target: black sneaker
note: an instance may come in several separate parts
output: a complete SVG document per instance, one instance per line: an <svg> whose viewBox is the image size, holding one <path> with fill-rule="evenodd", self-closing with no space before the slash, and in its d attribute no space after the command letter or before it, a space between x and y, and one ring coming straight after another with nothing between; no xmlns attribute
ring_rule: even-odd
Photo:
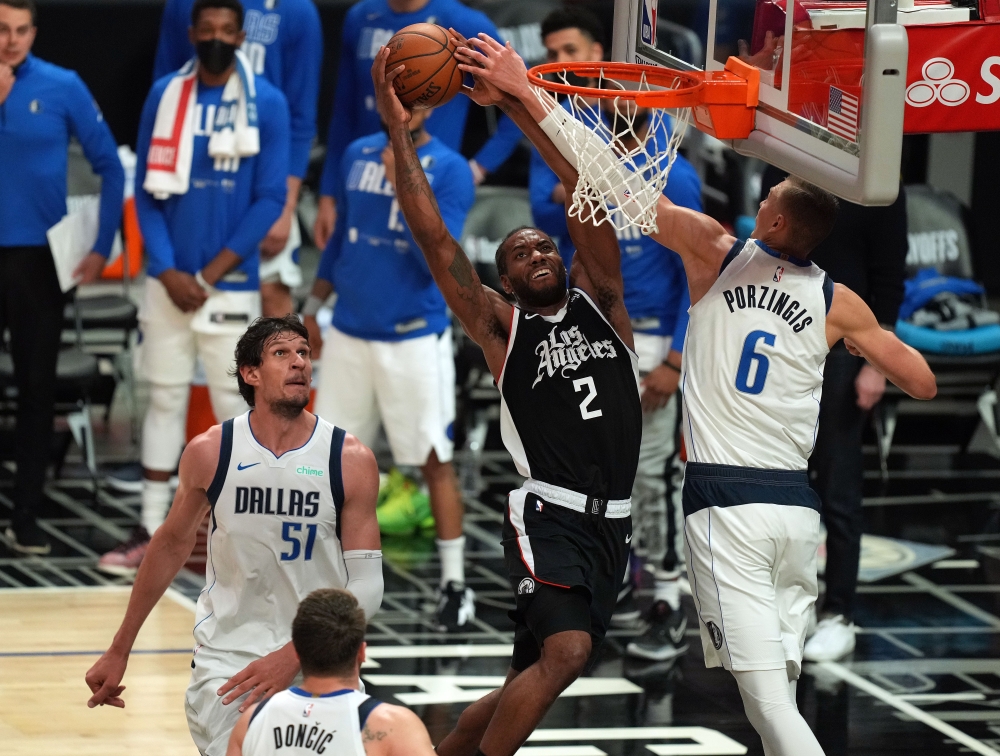
<svg viewBox="0 0 1000 756"><path fill-rule="evenodd" d="M687 628L687 618L682 608L673 611L666 601L658 601L652 606L648 619L650 624L646 632L634 641L627 644L626 651L629 656L655 661L664 661L678 657L687 651L688 645L685 635Z"/></svg>
<svg viewBox="0 0 1000 756"><path fill-rule="evenodd" d="M47 536L34 519L15 524L7 527L5 534L9 542L9 547L16 552L27 555L48 555L51 550L51 545Z"/></svg>
<svg viewBox="0 0 1000 756"><path fill-rule="evenodd" d="M456 632L465 629L475 618L475 594L472 589L451 580L441 592L434 620L440 632Z"/></svg>
<svg viewBox="0 0 1000 756"><path fill-rule="evenodd" d="M611 620L611 625L617 627L635 627L641 616L641 613L635 595L635 591L631 583L622 586L619 592L615 608Z"/></svg>

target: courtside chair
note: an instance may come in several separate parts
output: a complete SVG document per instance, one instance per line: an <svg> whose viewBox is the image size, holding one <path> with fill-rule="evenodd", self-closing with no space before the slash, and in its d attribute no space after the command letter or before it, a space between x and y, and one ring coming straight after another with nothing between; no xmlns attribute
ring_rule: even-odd
<svg viewBox="0 0 1000 756"><path fill-rule="evenodd" d="M883 482L888 480L888 461L899 412L937 415L958 414L978 415L993 447L992 455L1000 458L1000 418L996 388L1000 372L1000 351L971 354L944 354L921 351L937 378L939 395L928 403L908 401L899 389L889 384L884 399L876 406L873 416ZM910 241L906 267L906 278L910 279L920 270L933 267L942 275L972 280L974 276L970 247L961 204L954 196L925 185L905 186ZM967 452L977 432L966 441L963 452Z"/></svg>

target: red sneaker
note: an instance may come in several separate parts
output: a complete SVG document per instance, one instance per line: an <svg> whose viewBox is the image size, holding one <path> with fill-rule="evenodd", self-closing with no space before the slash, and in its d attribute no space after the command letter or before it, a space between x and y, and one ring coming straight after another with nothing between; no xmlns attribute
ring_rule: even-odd
<svg viewBox="0 0 1000 756"><path fill-rule="evenodd" d="M138 526L133 531L129 539L112 550L104 554L97 563L97 569L110 574L129 577L134 576L149 544L150 536L143 526Z"/></svg>

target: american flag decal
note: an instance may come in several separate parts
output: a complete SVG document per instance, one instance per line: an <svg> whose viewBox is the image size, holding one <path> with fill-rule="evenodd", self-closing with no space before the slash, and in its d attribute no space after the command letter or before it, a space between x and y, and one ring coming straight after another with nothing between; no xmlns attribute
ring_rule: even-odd
<svg viewBox="0 0 1000 756"><path fill-rule="evenodd" d="M830 85L829 94L827 125L828 130L851 141L857 141L857 137L859 110L859 98Z"/></svg>

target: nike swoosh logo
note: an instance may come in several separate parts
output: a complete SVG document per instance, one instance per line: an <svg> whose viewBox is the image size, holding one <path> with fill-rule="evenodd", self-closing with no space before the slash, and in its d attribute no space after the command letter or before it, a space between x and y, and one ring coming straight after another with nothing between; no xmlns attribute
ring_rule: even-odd
<svg viewBox="0 0 1000 756"><path fill-rule="evenodd" d="M675 645L679 645L683 641L687 627L687 619L685 617L677 628L668 628L668 632L671 639Z"/></svg>
<svg viewBox="0 0 1000 756"><path fill-rule="evenodd" d="M251 468L252 467L260 464L259 461L258 463L254 463L250 464L244 466L242 463L238 463L238 468L236 468L240 471Z"/></svg>
<svg viewBox="0 0 1000 756"><path fill-rule="evenodd" d="M632 538L632 534L629 534L629 536L627 536L625 540L626 544L630 543L630 542Z"/></svg>

